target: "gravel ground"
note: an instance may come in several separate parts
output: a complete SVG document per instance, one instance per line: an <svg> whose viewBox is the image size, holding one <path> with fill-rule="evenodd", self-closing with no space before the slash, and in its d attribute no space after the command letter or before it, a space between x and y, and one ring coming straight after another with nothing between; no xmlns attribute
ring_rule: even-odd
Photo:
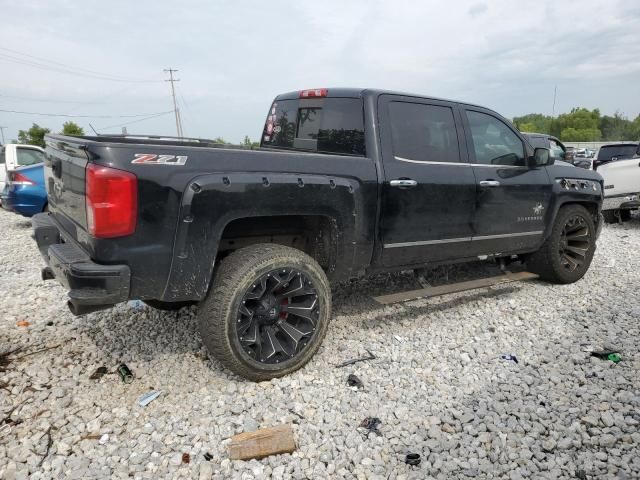
<svg viewBox="0 0 640 480"><path fill-rule="evenodd" d="M196 329L195 308L172 314L127 304L76 319L65 308L65 291L54 282L42 282L39 277L41 262L27 219L0 210L0 349L22 349L5 357L0 376L0 478L296 478L512 478L640 478L640 418L639 343L640 217L624 224L604 227L592 268L581 282L565 286L528 282L386 307L375 305L370 295L417 287L411 274L381 275L336 289L334 319L322 349L303 370L278 380L256 384L231 375L207 356ZM292 422L298 447L296 453L245 462L228 460L228 438L235 433ZM590 357L589 350L611 344L621 350L621 363ZM368 416L380 418L379 436L356 428ZM137 405L138 396L152 389L163 390L161 396L144 408ZM135 374L134 382L125 385L114 371L124 361ZM367 348L378 358L339 369L335 364L366 354ZM416 468L403 463L407 452L420 453L423 462ZM351 372L364 382L364 390L354 390L345 384ZM97 381L89 375L102 364L111 372ZM516 354L518 363L499 358L504 353ZM182 463L183 452L190 454L190 464Z"/></svg>

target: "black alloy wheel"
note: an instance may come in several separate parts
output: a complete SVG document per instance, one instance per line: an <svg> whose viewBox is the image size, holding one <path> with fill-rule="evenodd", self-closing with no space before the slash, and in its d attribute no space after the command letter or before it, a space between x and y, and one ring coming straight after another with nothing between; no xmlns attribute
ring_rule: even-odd
<svg viewBox="0 0 640 480"><path fill-rule="evenodd" d="M560 259L562 265L567 271L572 272L583 266L591 245L591 232L583 215L575 214L566 220L562 232L559 243Z"/></svg>
<svg viewBox="0 0 640 480"><path fill-rule="evenodd" d="M265 364L276 364L291 359L300 354L313 338L320 313L317 290L305 274L293 268L283 268L269 271L258 278L247 290L238 309L236 330L244 352L253 360Z"/></svg>

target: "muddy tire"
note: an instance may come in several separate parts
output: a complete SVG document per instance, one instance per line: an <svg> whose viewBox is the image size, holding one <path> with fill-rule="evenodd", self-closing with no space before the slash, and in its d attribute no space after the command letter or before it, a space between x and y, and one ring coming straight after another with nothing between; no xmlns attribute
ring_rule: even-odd
<svg viewBox="0 0 640 480"><path fill-rule="evenodd" d="M210 353L227 368L238 375L254 381L262 381L286 375L304 366L318 350L326 334L331 315L331 296L329 283L323 270L313 258L294 248L272 244L258 244L237 250L223 260L215 272L213 284L206 299L201 303L198 313L199 328L203 341Z"/></svg>
<svg viewBox="0 0 640 480"><path fill-rule="evenodd" d="M583 207L579 205L570 205L560 209L558 213L551 233L541 248L526 260L528 270L539 275L541 279L555 283L566 284L575 282L584 276L590 265L596 248L596 231L591 214Z"/></svg>

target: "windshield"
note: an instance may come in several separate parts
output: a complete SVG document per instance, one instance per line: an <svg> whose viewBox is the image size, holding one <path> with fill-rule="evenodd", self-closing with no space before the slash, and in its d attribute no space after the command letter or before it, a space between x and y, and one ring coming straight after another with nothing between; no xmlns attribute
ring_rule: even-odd
<svg viewBox="0 0 640 480"><path fill-rule="evenodd" d="M608 160L630 158L637 152L638 146L636 145L612 145L601 147L598 153L597 160Z"/></svg>
<svg viewBox="0 0 640 480"><path fill-rule="evenodd" d="M364 136L363 103L361 99L351 98L316 98L308 99L276 100L269 111L262 138L262 147L291 149L327 153L358 155L365 156Z"/></svg>

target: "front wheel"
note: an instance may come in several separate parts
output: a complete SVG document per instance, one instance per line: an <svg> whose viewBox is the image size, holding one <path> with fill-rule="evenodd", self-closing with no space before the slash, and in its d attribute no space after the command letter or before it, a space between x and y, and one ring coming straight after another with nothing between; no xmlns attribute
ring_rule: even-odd
<svg viewBox="0 0 640 480"><path fill-rule="evenodd" d="M203 341L210 353L231 371L250 380L261 381L285 375L299 369L309 361L319 348L326 333L331 315L331 299L329 283L324 272L315 260L299 250L275 244L259 244L237 250L223 260L215 274L212 287L207 297L200 306L198 313L199 328Z"/></svg>
<svg viewBox="0 0 640 480"><path fill-rule="evenodd" d="M528 269L537 274L543 279L555 283L572 283L582 278L590 266L596 247L596 232L591 214L583 207L579 205L570 205L561 209L558 213L550 235L540 249L529 257L526 262Z"/></svg>

